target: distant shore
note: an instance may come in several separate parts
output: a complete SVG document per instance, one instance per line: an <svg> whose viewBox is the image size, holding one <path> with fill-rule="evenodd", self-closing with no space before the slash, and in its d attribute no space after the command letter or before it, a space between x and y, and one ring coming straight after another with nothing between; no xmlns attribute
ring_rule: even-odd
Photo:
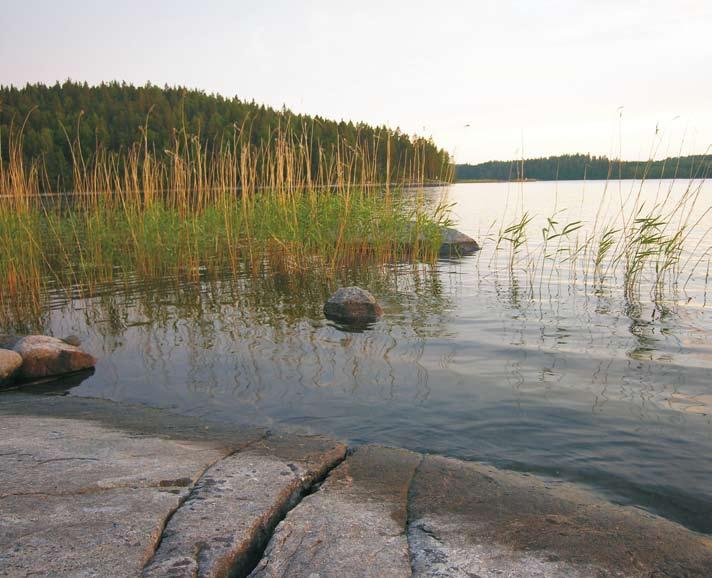
<svg viewBox="0 0 712 578"><path fill-rule="evenodd" d="M709 176L712 166L710 156L706 154L673 157L657 160L653 159L637 161L630 161L584 154L570 154L548 157L498 161L489 161L476 164L455 164L455 181L498 182L529 180L555 181L578 180L652 180L678 178L683 179L703 179Z"/></svg>
<svg viewBox="0 0 712 578"><path fill-rule="evenodd" d="M500 183L544 182L574 182L578 181L599 182L611 181L609 182L626 181L657 180L687 180L691 178L694 180L707 180L712 177L677 177L677 179L670 177L666 177L661 179L657 178L649 178L645 179L641 177L603 178L568 178L550 179L542 178L538 179L532 178L528 178L523 180L517 179L456 179L453 184L477 184Z"/></svg>

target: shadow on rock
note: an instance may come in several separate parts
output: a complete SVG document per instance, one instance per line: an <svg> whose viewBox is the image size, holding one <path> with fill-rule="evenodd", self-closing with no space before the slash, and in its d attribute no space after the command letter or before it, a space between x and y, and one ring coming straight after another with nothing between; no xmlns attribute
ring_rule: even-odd
<svg viewBox="0 0 712 578"><path fill-rule="evenodd" d="M95 368L91 368L60 376L50 377L36 380L19 382L12 385L0 388L0 392L5 391L21 391L25 393L47 395L67 395L70 390L78 386L95 373Z"/></svg>

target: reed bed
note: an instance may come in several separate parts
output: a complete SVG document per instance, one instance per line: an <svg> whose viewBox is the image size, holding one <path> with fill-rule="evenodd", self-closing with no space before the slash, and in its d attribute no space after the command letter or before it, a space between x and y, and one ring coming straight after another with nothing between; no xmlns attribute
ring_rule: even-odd
<svg viewBox="0 0 712 578"><path fill-rule="evenodd" d="M67 139L73 158L73 186L70 192L58 191L49 184L40 158L27 165L22 153L22 127L8 135L0 171L0 278L5 279L0 293L0 308L8 319L40 311L49 289L82 296L92 295L99 287L137 277L145 280L173 276L197 280L206 269L229 269L239 274L269 270L296 275L316 267L331 275L358 264L408 260L429 261L436 259L440 227L449 223L447 205L427 206L421 196L403 195L403 186L423 184L423 166L418 154L388 163L386 183L379 183L378 146L390 147L388 142L359 147L338 144L327 151L314 145L308 132L277 127L268 143L254 146L245 127L236 128L232 138L208 147L199 137L177 132L171 150L155 151L146 137L124 152L110 153L99 144L90 159L83 156L80 143ZM445 179L452 167L443 167Z"/></svg>
<svg viewBox="0 0 712 578"><path fill-rule="evenodd" d="M80 143L67 137L73 160L73 186L67 194L50 185L40 158L28 163L23 156L22 126L0 141L7 143L0 159L0 279L0 324L38 315L52 294L85 297L111 286L169 278L198 281L212 270L244 276L282 275L293 278L315 270L333 282L359 267L395 262L432 263L437 257L440 227L451 224L446 200L433 204L421 192L425 174L422 157L391 159L388 141L356 146L340 143L326 151L313 143L307 128L276 127L266 143L252 145L248 127L236 127L231 138L208 146L197 136L178 131L169 150L155 151L146 136L128 150L112 154L98 143L90 159L84 157ZM672 191L677 181L660 181L654 201L642 194L645 174L624 195L619 181L609 180L593 217L567 218L573 210L555 210L547 219L528 213L523 205L507 212L518 215L481 239L490 258L484 276L506 282L517 301L542 302L566 292L598 295L609 290L621 291L628 304L639 304L647 292L657 308L679 298L691 280L708 282L712 251L708 216L712 209L702 196L705 171L686 176L682 193ZM386 181L380 183L379 147L387 148ZM452 178L451 167L443 167L443 182ZM417 193L403 189L415 184Z"/></svg>
<svg viewBox="0 0 712 578"><path fill-rule="evenodd" d="M607 181L596 212L585 217L571 219L572 209L556 210L543 220L521 208L516 212L517 217L487 236L494 248L487 264L487 274L500 279L507 278L520 299L538 302L559 294L562 288L570 294L581 291L583 295L620 291L626 303L636 306L647 300L659 309L676 300L690 300L686 290L692 281L706 295L712 249L712 229L709 225L712 207L704 197L706 171L683 178L657 182L657 195L652 199L643 193L647 180L629 181L628 192L622 193L621 182Z"/></svg>

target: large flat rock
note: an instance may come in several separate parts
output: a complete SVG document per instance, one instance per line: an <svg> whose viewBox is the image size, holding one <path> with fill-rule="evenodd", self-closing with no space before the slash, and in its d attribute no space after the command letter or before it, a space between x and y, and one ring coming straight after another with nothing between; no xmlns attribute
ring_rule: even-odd
<svg viewBox="0 0 712 578"><path fill-rule="evenodd" d="M256 562L275 525L314 483L319 480L346 455L346 446L318 437L288 436L271 438L251 446L248 450L231 455L207 470L186 501L173 515L167 525L155 556L147 566L143 576L150 577L213 577L244 576Z"/></svg>
<svg viewBox="0 0 712 578"><path fill-rule="evenodd" d="M67 496L10 495L0 499L0 575L13 577L40 576L102 577L131 578L139 576L144 565L152 554L161 534L165 518L177 507L188 492L187 488L147 488L129 489L123 488L105 492L86 493Z"/></svg>
<svg viewBox="0 0 712 578"><path fill-rule="evenodd" d="M506 576L584 577L601 576L712 576L712 541L669 521L635 508L617 506L571 484L544 480L533 476L499 470L484 465L427 455L419 467L411 485L408 535L415 576L435 577Z"/></svg>
<svg viewBox="0 0 712 578"><path fill-rule="evenodd" d="M145 487L190 486L198 479L206 467L239 448L259 439L259 433L250 434L230 445L223 442L174 440L109 428L85 420L23 416L3 416L0 420L0 496L11 494L68 494L124 487Z"/></svg>
<svg viewBox="0 0 712 578"><path fill-rule="evenodd" d="M363 446L333 471L318 491L307 497L287 515L277 528L260 563L250 576L264 578L317 576L321 578L334 577L385 577L394 578L410 576L410 565L405 530L407 511L408 490L413 473L421 459L420 455L403 450Z"/></svg>
<svg viewBox="0 0 712 578"><path fill-rule="evenodd" d="M235 435L230 442L222 441L170 439L107 427L93 421L24 415L3 415L0 419L0 576L137 576L152 553L167 519L187 495L190 488L209 466L261 437L259 433Z"/></svg>
<svg viewBox="0 0 712 578"><path fill-rule="evenodd" d="M245 576L252 570L255 577L309 576L320 577L495 576L586 577L712 576L712 539L634 507L618 506L578 486L463 461L374 446L361 447L348 457L344 445L318 436L273 435L257 430L243 430L146 409L78 398L31 396L14 393L0 397L0 576Z"/></svg>

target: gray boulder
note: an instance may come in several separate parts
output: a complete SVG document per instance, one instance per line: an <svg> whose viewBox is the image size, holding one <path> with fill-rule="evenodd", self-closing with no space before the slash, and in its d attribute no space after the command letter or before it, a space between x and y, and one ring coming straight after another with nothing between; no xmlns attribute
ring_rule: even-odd
<svg viewBox="0 0 712 578"><path fill-rule="evenodd" d="M373 295L368 291L355 286L339 288L327 301L324 306L324 313L327 318L335 321L347 323L366 323L375 321L382 316L383 312L380 306Z"/></svg>
<svg viewBox="0 0 712 578"><path fill-rule="evenodd" d="M10 382L22 364L22 357L17 353L13 351L5 349L0 349L0 385L4 385Z"/></svg>
<svg viewBox="0 0 712 578"><path fill-rule="evenodd" d="M454 257L474 254L481 249L478 243L471 237L453 228L447 227L439 227L440 240L439 257ZM411 223L405 229L407 235L412 237L415 225ZM416 239L420 242L427 241L427 235L423 232L419 232Z"/></svg>
<svg viewBox="0 0 712 578"><path fill-rule="evenodd" d="M61 339L66 343L77 347L81 347L81 342L80 338L76 335L72 334Z"/></svg>
<svg viewBox="0 0 712 578"><path fill-rule="evenodd" d="M26 379L36 379L60 375L94 367L97 360L91 355L76 346L71 345L60 339L38 335L23 337L13 348L22 358L22 364L19 370L19 377Z"/></svg>
<svg viewBox="0 0 712 578"><path fill-rule="evenodd" d="M444 257L455 256L470 255L480 250L480 247L474 239L456 229L444 227L441 230L441 245L439 251L439 255Z"/></svg>
<svg viewBox="0 0 712 578"><path fill-rule="evenodd" d="M0 334L0 348L9 350L13 349L15 345L24 335L8 334Z"/></svg>

